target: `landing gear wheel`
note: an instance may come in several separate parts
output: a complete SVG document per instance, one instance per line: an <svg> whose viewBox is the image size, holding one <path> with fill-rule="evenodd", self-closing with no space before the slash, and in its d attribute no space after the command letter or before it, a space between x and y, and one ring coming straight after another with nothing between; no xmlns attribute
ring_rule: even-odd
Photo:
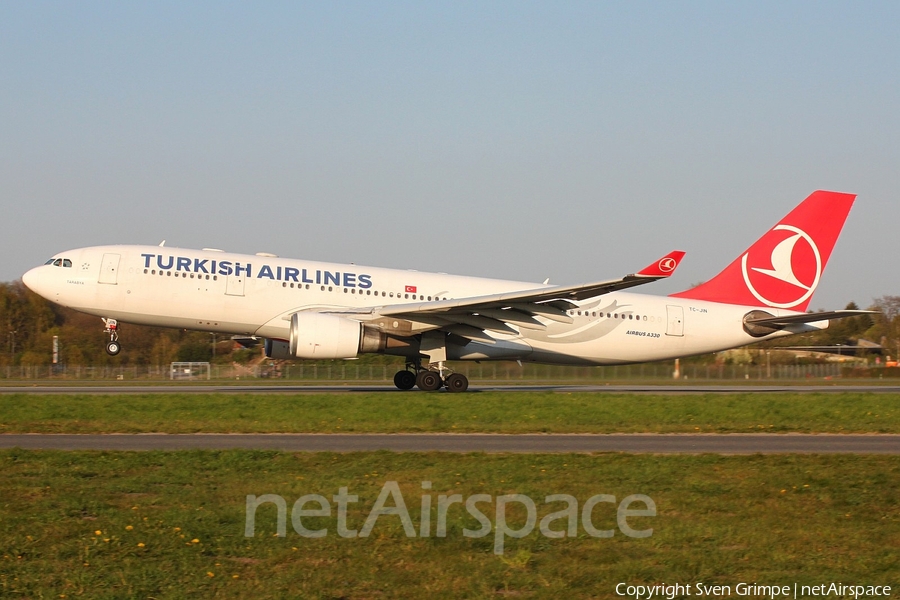
<svg viewBox="0 0 900 600"><path fill-rule="evenodd" d="M416 376L413 372L405 370L400 370L394 376L394 385L401 390L411 390L416 384Z"/></svg>
<svg viewBox="0 0 900 600"><path fill-rule="evenodd" d="M469 383L467 378L463 375L458 373L454 373L447 377L445 384L449 392L464 392L467 390Z"/></svg>
<svg viewBox="0 0 900 600"><path fill-rule="evenodd" d="M104 333L108 334L110 340L106 346L106 351L111 356L117 356L121 350L121 346L118 342L118 324L115 319L101 318L105 325Z"/></svg>
<svg viewBox="0 0 900 600"><path fill-rule="evenodd" d="M427 391L433 391L437 390L442 386L443 382L439 374L433 371L424 370L417 375L416 384L420 390Z"/></svg>

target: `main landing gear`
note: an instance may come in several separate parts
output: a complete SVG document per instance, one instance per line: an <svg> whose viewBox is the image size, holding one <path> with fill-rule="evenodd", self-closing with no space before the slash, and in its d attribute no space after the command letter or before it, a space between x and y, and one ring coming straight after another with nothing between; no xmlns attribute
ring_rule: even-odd
<svg viewBox="0 0 900 600"><path fill-rule="evenodd" d="M411 390L416 384L416 375L414 372L407 370L400 370L394 376L394 385L401 390Z"/></svg>
<svg viewBox="0 0 900 600"><path fill-rule="evenodd" d="M421 370L416 377L416 384L419 389L425 391L436 391L443 385L443 381L439 373L428 370Z"/></svg>
<svg viewBox="0 0 900 600"><path fill-rule="evenodd" d="M108 334L110 339L106 346L106 350L109 355L114 356L118 355L121 350L121 346L118 341L118 325L116 320L103 318L104 323L106 327L104 332Z"/></svg>
<svg viewBox="0 0 900 600"><path fill-rule="evenodd" d="M407 390L417 387L424 391L435 391L445 386L449 392L463 392L467 390L469 383L467 378L459 373L453 373L444 377L442 372L446 370L442 362L438 364L438 371L422 368L421 361L416 361L407 364L406 369L397 372L394 377L394 384L398 389Z"/></svg>

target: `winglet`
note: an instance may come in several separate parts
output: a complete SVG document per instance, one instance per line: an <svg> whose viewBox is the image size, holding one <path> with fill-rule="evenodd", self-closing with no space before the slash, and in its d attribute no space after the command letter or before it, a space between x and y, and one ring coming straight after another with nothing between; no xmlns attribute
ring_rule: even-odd
<svg viewBox="0 0 900 600"><path fill-rule="evenodd" d="M635 274L637 277L646 277L663 278L668 277L673 273L680 263L685 254L683 251L673 251L671 252Z"/></svg>

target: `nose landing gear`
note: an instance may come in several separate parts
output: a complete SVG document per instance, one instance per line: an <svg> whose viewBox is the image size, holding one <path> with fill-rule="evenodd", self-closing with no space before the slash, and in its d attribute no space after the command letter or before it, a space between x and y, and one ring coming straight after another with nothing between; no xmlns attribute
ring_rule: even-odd
<svg viewBox="0 0 900 600"><path fill-rule="evenodd" d="M118 355L121 350L121 346L118 341L118 325L115 319L102 318L103 321L106 327L104 333L108 333L110 340L106 346L106 350L109 355L114 356Z"/></svg>

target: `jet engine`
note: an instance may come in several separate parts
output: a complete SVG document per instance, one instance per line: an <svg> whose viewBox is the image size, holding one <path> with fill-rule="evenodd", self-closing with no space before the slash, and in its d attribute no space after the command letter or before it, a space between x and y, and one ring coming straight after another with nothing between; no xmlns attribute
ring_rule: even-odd
<svg viewBox="0 0 900 600"><path fill-rule="evenodd" d="M362 334L362 326L360 322L339 316L314 312L302 312L292 314L290 332L290 354L296 358L309 359L332 359L356 357L360 350L360 342Z"/></svg>
<svg viewBox="0 0 900 600"><path fill-rule="evenodd" d="M265 339L265 353L268 358L279 359L340 359L355 358L358 354L369 353L385 353L407 356L412 352L414 356L417 350L411 347L410 340L392 337L377 329L357 321L336 315L313 312L300 312L292 315L291 320L289 341L278 339Z"/></svg>

